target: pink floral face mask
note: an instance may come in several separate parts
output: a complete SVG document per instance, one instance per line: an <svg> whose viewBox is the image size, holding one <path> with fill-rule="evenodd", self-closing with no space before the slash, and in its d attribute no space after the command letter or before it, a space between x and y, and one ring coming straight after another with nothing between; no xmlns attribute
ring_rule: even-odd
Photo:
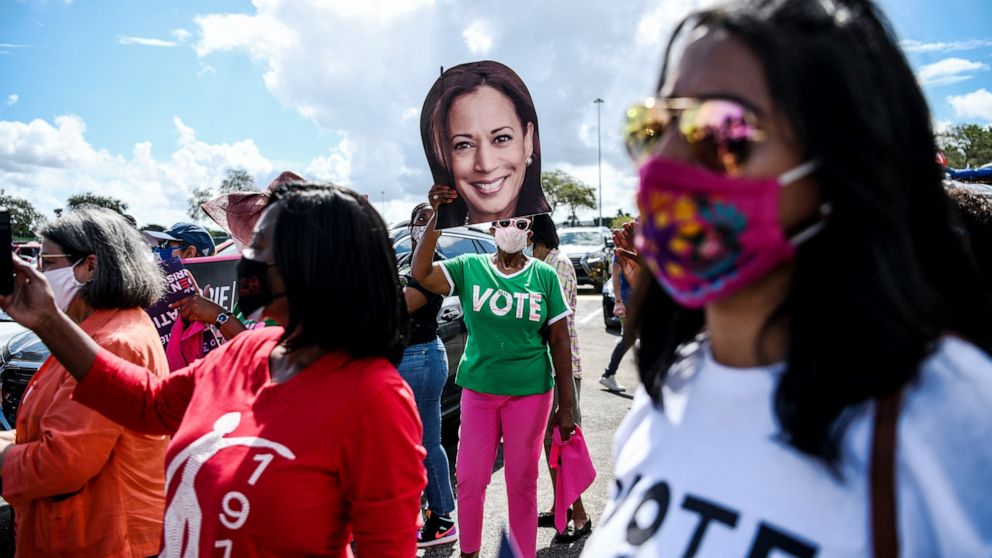
<svg viewBox="0 0 992 558"><path fill-rule="evenodd" d="M789 240L779 222L779 190L811 173L817 167L815 162L804 163L776 178L758 179L726 176L700 167L655 156L641 167L638 201L643 223L636 244L650 270L668 294L679 304L688 308L701 308L710 302L722 299L763 277L781 263L794 257L796 246L823 228L825 221L821 220Z"/></svg>

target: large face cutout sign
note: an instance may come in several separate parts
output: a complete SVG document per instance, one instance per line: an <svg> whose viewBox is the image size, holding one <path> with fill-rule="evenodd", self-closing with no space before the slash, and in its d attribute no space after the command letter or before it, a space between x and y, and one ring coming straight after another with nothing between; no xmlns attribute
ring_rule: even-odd
<svg viewBox="0 0 992 558"><path fill-rule="evenodd" d="M421 136L435 184L447 185L456 189L458 196L453 203L441 205L438 214L438 229L549 212L550 208L541 187L540 143L536 111L528 89L516 73L505 65L492 61L479 61L456 66L445 71L428 92L421 114Z"/></svg>

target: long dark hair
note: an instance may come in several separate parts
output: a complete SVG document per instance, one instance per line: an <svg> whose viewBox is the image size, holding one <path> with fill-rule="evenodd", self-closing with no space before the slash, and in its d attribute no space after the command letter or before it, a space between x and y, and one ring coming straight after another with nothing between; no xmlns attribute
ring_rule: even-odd
<svg viewBox="0 0 992 558"><path fill-rule="evenodd" d="M658 88L664 83L671 53L683 34L701 26L724 29L744 43L761 62L774 101L783 108L806 158L819 160L817 175L832 211L822 232L798 248L792 290L764 327L784 326L789 333L786 369L775 392L774 407L784 441L833 465L839 460L839 443L853 406L900 390L914 379L922 362L941 335L953 331L989 352L992 342L987 324L992 304L965 249L951 230L948 199L943 191L928 107L916 80L884 17L871 0L746 0L731 6L698 12L682 22L669 44ZM656 402L677 348L699 334L704 324L702 312L681 309L645 271L631 328L640 339L639 367L642 380Z"/></svg>
<svg viewBox="0 0 992 558"><path fill-rule="evenodd" d="M504 94L513 104L518 118L525 133L527 122L533 124L533 163L527 167L518 199L518 209L527 213L542 213L550 210L550 206L544 197L541 186L540 139L537 115L531 95L521 78L509 67L494 61L478 61L455 66L443 72L427 94L421 113L420 127L423 145L435 183L454 187L454 181L450 171L451 167L446 147L446 139L449 111L455 100L484 86L490 87ZM438 228L464 225L468 209L460 195L454 202L441 207L438 216Z"/></svg>
<svg viewBox="0 0 992 558"><path fill-rule="evenodd" d="M340 186L288 182L272 192L269 204L281 204L281 212L275 225L274 242L275 262L282 275L289 304L289 319L284 337L289 350L315 344L327 350L342 350L354 357L380 356L397 365L402 358L408 326L408 316L397 273L395 256L388 237L387 228L381 217L361 195Z"/></svg>

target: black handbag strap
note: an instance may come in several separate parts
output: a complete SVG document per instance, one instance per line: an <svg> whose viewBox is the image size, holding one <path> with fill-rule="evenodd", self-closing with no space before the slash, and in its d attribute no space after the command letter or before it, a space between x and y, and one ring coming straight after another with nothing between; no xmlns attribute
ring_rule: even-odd
<svg viewBox="0 0 992 558"><path fill-rule="evenodd" d="M902 389L878 400L874 419L870 473L872 537L873 554L874 558L895 558L899 555L895 471L895 461L897 430L902 394Z"/></svg>

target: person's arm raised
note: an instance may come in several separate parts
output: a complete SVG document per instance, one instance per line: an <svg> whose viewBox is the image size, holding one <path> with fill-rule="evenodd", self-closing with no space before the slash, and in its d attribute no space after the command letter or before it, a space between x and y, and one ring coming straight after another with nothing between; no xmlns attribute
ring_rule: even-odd
<svg viewBox="0 0 992 558"><path fill-rule="evenodd" d="M12 319L34 331L51 351L52 355L64 366L77 381L81 380L93 365L100 348L87 334L64 313L55 306L53 293L45 277L37 269L17 258L13 258L13 267L16 273L14 291L9 295L0 297L0 306Z"/></svg>
<svg viewBox="0 0 992 558"><path fill-rule="evenodd" d="M439 207L443 204L452 203L457 197L457 191L447 186L435 185L430 189L429 200L431 205L434 210L434 214L428 223L422 240L418 243L414 252L411 272L411 276L426 289L436 294L443 295L448 295L452 288L439 264L434 263L433 258L440 233L436 229L437 215Z"/></svg>

